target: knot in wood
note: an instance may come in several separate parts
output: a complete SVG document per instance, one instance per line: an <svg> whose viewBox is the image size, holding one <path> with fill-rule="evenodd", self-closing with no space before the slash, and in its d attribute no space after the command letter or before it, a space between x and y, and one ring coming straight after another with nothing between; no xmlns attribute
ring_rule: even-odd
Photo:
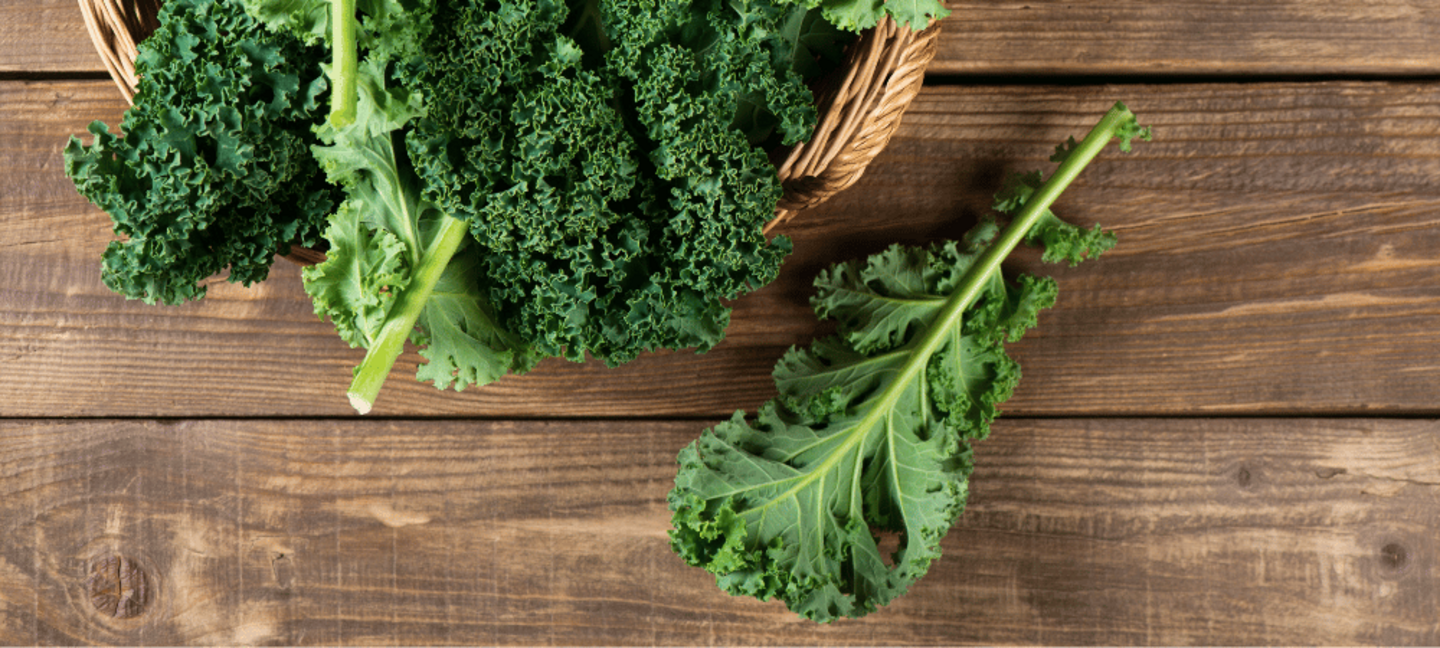
<svg viewBox="0 0 1440 648"><path fill-rule="evenodd" d="M87 592L93 607L103 615L118 619L132 618L143 614L151 598L149 578L139 563L131 558L113 554L92 561L87 587Z"/></svg>

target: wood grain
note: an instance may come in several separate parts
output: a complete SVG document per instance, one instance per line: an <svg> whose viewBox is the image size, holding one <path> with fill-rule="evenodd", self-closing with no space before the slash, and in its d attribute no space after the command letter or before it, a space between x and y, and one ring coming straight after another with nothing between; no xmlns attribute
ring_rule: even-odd
<svg viewBox="0 0 1440 648"><path fill-rule="evenodd" d="M951 1L936 59L930 69L934 74L1151 76L1162 75L1221 75L1229 77L1256 74L1287 75L1433 75L1440 71L1440 46L1434 35L1440 27L1440 5L1409 0L1366 0L1338 2L1313 2L1305 0L1209 0L1197 1L1111 0L1048 0L1017 2Z"/></svg>
<svg viewBox="0 0 1440 648"><path fill-rule="evenodd" d="M1278 75L1432 75L1440 73L1440 43L1433 37L1440 29L1440 6L1412 0L1350 0L1322 3L1304 0L1205 0L1114 0L999 2L952 2L931 71L935 74L998 75ZM77 8L72 0L9 0L0 7L0 72L104 72L103 66L89 42Z"/></svg>
<svg viewBox="0 0 1440 648"><path fill-rule="evenodd" d="M887 150L853 189L786 226L798 249L776 283L738 301L727 341L709 354L658 353L619 369L549 360L534 373L456 395L413 382L416 354L404 355L371 420L354 420L342 394L359 356L312 314L295 266L280 262L271 281L247 289L216 280L206 301L172 309L127 302L99 284L97 258L111 237L107 216L83 202L64 177L60 149L93 118L116 123L124 106L87 39L74 0L6 0L0 16L0 645L958 645L1440 645L1440 288L1440 4L1400 0L1214 0L952 1L930 81ZM979 446L968 511L944 541L944 556L910 594L866 619L816 627L773 604L729 597L668 551L666 503L677 451L711 423L771 396L770 367L785 349L825 331L808 310L810 277L827 264L902 244L959 236L978 218L1006 173L1044 167L1053 145L1084 130L1115 100L1125 100L1159 136L1130 155L1109 152L1089 168L1056 208L1066 219L1115 228L1122 244L1103 259L1073 269L1045 267L1028 251L1008 261L1007 271L1044 271L1060 280L1060 302L1013 351L1026 375L990 439Z"/></svg>
<svg viewBox="0 0 1440 648"><path fill-rule="evenodd" d="M73 0L7 0L0 4L0 74L11 73L37 74L44 73L104 72L103 64L88 37L78 3Z"/></svg>
<svg viewBox="0 0 1440 648"><path fill-rule="evenodd" d="M908 595L864 620L817 627L773 604L728 597L702 572L684 566L667 548L665 506L676 451L700 431L691 422L159 421L0 421L0 644L808 644L1433 644L1440 640L1437 541L1440 536L1440 423L1414 420L1003 420L978 450L969 511L944 541L944 556ZM92 562L122 554L146 570L153 591L143 612L123 620L98 613L83 592Z"/></svg>
<svg viewBox="0 0 1440 648"><path fill-rule="evenodd" d="M1058 206L1064 216L1080 223L1102 222L1120 233L1121 246L1100 261L1073 269L1042 267L1032 254L1016 257L1009 269L1053 273L1061 284L1060 302L1027 338L1011 347L1027 373L1007 411L1021 415L1331 414L1435 414L1440 390L1439 263L1440 88L1420 83L1248 84L931 88L922 93L890 147L851 191L786 226L797 247L777 283L737 301L729 339L710 354L662 353L617 369L550 360L534 373L463 393L439 392L410 378L419 357L404 355L376 410L380 415L711 417L754 406L772 394L769 371L784 349L823 331L806 307L813 274L828 263L878 251L893 242L916 243L960 235L988 205L990 195L1009 171L1042 168L1054 143L1083 132L1114 99L1125 98L1159 136L1127 156L1111 151L1089 168ZM106 216L83 202L64 177L59 149L92 118L116 120L122 107L105 82L0 83L0 166L9 184L0 205L0 416L308 416L348 414L343 392L359 355L312 315L295 267L280 263L272 280L248 289L220 282L203 302L172 309L125 302L98 283L97 258L110 237Z"/></svg>

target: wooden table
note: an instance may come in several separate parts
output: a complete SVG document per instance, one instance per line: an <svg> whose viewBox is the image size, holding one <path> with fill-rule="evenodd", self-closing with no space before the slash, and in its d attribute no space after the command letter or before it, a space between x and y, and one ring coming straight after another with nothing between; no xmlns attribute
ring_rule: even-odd
<svg viewBox="0 0 1440 648"><path fill-rule="evenodd" d="M247 289L217 281L205 301L171 309L124 301L99 283L98 256L111 236L107 217L80 198L62 173L61 146L94 118L116 123L125 106L88 43L73 0L10 0L0 5L0 643L216 644L941 644L964 643L1161 644L1440 644L1440 296L1440 4L1410 0L1102 0L956 3L928 84L888 149L853 190L785 226L797 249L777 283L737 301L728 340L709 354L657 353L617 370L550 360L532 374L456 395L408 379L418 357L404 355L373 416L356 418L342 395L358 355L312 314L295 267L282 262L269 282ZM1056 275L1061 301L1013 351L1026 374L991 438L979 446L968 511L944 541L944 557L908 595L866 619L817 627L770 603L728 597L668 551L666 502L676 451L707 426L771 397L770 367L787 346L806 343L819 330L806 304L818 268L899 243L959 236L985 209L1004 172L1041 168L1055 143L1084 131L1114 100L1125 100L1158 135L1129 156L1110 151L1090 167L1056 208L1072 221L1113 227L1122 243L1097 263L1054 270L1023 254L1007 267ZM145 574L145 606L96 606L89 588L133 570Z"/></svg>

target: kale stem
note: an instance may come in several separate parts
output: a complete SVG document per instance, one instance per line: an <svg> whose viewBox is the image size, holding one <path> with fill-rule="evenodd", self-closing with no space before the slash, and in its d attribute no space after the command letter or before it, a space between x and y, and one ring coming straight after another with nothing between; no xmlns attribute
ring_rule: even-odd
<svg viewBox="0 0 1440 648"><path fill-rule="evenodd" d="M1134 119L1134 114L1121 104L1113 106L1043 184L1026 202L1010 223L973 263L962 278L958 287L927 331L927 336L917 349L916 358L927 358L940 344L944 337L944 332L958 325L963 312L971 306L992 274L997 272L1002 262L1021 241L1078 175L1109 143L1126 122Z"/></svg>
<svg viewBox="0 0 1440 648"><path fill-rule="evenodd" d="M368 413L390 371L403 349L439 279L468 234L468 226L461 220L443 216L432 246L422 254L420 264L414 269L411 282L398 298L374 342L370 346L364 359L356 369L354 379L348 393L351 404L361 414Z"/></svg>
<svg viewBox="0 0 1440 648"><path fill-rule="evenodd" d="M920 378L932 355L944 342L948 333L959 328L964 311L972 305L993 273L997 272L1002 262L1083 169L1116 135L1121 127L1135 115L1118 102L1058 167L1056 171L1030 198L1011 222L964 273L955 292L948 298L935 319L916 342L910 356L876 402L853 428L843 443L833 448L824 461L805 471L788 490L753 510L765 510L775 503L794 495L814 481L824 476L857 445L864 441L894 408L910 385Z"/></svg>
<svg viewBox="0 0 1440 648"><path fill-rule="evenodd" d="M357 113L357 78L358 72L356 32L356 0L331 0L332 12L332 68L330 74L332 85L331 109L329 119L332 125L338 128L354 123Z"/></svg>

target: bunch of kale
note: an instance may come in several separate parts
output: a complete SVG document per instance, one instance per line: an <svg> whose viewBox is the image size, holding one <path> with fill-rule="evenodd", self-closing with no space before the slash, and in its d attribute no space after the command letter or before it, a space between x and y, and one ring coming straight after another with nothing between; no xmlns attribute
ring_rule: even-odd
<svg viewBox="0 0 1440 648"><path fill-rule="evenodd" d="M726 301L773 280L790 245L786 239L767 240L760 228L772 215L781 190L765 148L807 140L816 115L802 72L837 58L845 39L807 7L768 0L360 0L351 25L337 25L328 0L173 0L162 10L160 31L142 44L140 92L117 137L97 121L89 146L73 138L66 150L67 169L82 194L111 214L121 237L106 253L105 282L128 297L173 304L203 296L202 280L223 270L244 284L264 279L275 254L294 244L323 246L329 259L305 272L306 289L345 341L369 349L350 392L357 408L366 411L407 339L426 357L418 376L442 387L484 383L552 356L623 363L650 349L713 347L729 322ZM323 105L334 87L356 88L346 117L325 119ZM358 63L324 62L349 46L359 51Z"/></svg>

